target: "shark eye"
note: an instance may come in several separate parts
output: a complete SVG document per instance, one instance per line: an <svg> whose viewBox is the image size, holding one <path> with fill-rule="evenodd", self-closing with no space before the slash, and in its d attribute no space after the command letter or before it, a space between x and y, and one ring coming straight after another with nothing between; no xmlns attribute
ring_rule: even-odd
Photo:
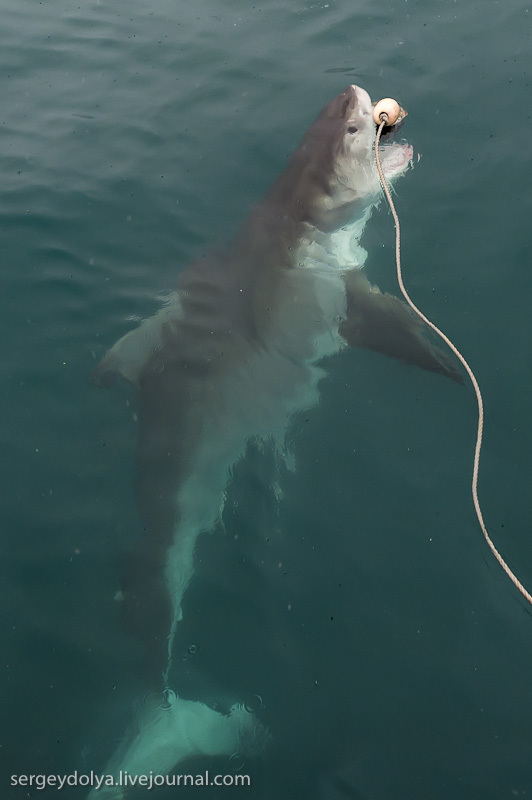
<svg viewBox="0 0 532 800"><path fill-rule="evenodd" d="M355 134L358 130L358 128L356 126L352 125L350 125L347 130L348 130L348 133L353 134Z"/></svg>

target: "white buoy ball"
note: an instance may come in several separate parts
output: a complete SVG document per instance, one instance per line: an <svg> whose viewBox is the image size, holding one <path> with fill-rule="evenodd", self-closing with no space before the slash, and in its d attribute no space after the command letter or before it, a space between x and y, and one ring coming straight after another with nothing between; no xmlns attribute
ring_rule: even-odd
<svg viewBox="0 0 532 800"><path fill-rule="evenodd" d="M397 122L401 115L402 110L397 101L392 98L385 98L377 102L373 111L373 119L378 126L382 122L381 117L382 114L386 114L387 119L386 124L391 126Z"/></svg>

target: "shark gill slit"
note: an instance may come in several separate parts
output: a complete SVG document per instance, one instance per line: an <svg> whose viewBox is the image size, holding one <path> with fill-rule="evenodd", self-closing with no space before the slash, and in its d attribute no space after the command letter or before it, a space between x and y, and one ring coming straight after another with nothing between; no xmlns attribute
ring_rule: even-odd
<svg viewBox="0 0 532 800"><path fill-rule="evenodd" d="M495 546L488 533L483 517L478 497L478 479L480 455L482 443L484 421L483 400L479 385L474 373L465 358L449 338L432 322L427 318L411 299L405 287L402 276L400 252L400 224L396 209L380 163L379 148L379 142L383 128L389 124L387 113L382 112L380 116L380 123L376 133L374 146L376 163L379 177L395 223L395 253L397 277L398 283L405 300L419 318L425 322L447 345L461 362L468 374L475 392L478 406L478 418L477 435L474 456L472 482L472 498L479 524L485 539L492 553L502 568L524 598L532 605L532 596L507 564Z"/></svg>

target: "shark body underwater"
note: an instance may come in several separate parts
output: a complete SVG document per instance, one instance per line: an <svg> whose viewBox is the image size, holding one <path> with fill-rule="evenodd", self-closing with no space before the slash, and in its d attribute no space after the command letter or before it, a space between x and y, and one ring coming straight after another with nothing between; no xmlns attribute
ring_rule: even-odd
<svg viewBox="0 0 532 800"><path fill-rule="evenodd" d="M318 403L318 383L325 373L319 361L349 346L367 348L461 381L455 365L426 338L424 329L403 302L373 286L362 271L366 253L359 244L366 222L382 196L373 153L375 130L372 101L365 90L352 84L325 106L266 195L251 212L232 243L193 262L180 275L175 293L160 311L120 339L97 366L91 380L104 387L120 375L137 387L139 408L136 494L144 536L123 570L122 594L126 618L143 640L147 657L147 691L154 700L142 712L104 771L109 776L127 770L130 775L167 774L190 756L258 752L270 736L255 717L237 704L225 715L198 701L180 699L169 686L172 653L182 617L182 600L194 572L194 553L197 536L216 527L234 464L245 454L248 442L267 438L282 446L293 415ZM412 146L388 141L381 148L383 170L389 183L404 174L412 163ZM125 787L102 786L94 798L124 798Z"/></svg>

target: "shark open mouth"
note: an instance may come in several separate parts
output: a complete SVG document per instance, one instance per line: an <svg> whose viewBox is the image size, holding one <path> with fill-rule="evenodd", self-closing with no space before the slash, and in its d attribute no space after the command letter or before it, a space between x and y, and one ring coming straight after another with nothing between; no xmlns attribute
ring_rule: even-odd
<svg viewBox="0 0 532 800"><path fill-rule="evenodd" d="M404 123L404 118L399 122L392 126L384 126L381 132L379 150L382 165L386 178L392 179L403 173L411 164L413 157L413 147L405 141L399 142L395 141L400 130Z"/></svg>
<svg viewBox="0 0 532 800"><path fill-rule="evenodd" d="M399 122L394 125L384 126L381 132L379 143L379 152L383 170L387 179L392 179L404 173L412 163L413 153L413 147L403 140L399 142L396 141L398 134L404 123L405 116Z"/></svg>
<svg viewBox="0 0 532 800"><path fill-rule="evenodd" d="M413 146L406 142L400 143L394 143L379 147L379 151L383 170L387 179L392 179L405 172L412 163L413 155Z"/></svg>

